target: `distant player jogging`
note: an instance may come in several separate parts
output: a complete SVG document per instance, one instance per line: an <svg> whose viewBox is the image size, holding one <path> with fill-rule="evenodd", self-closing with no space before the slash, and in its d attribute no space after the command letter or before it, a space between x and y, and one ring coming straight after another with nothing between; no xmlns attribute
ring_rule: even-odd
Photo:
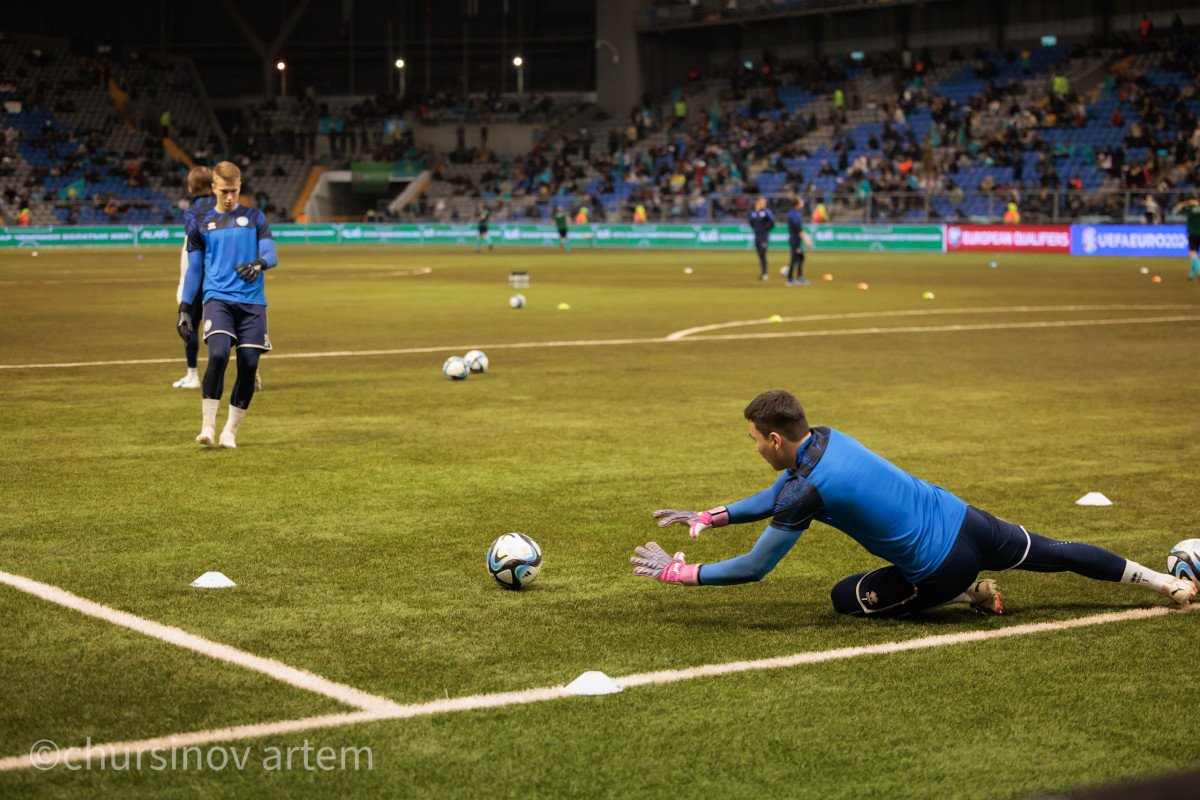
<svg viewBox="0 0 1200 800"><path fill-rule="evenodd" d="M215 206L215 198L212 193L212 172L208 167L198 166L189 171L187 179L188 191L193 198L193 203L184 212L185 238L194 223L197 216L202 217ZM191 389L200 388L201 382L198 373L199 338L197 333L203 309L202 298L198 292L187 301L191 314L192 332L185 340L185 353L187 372L185 376L172 384L174 388L184 388ZM188 253L186 239L180 253L180 276L176 299L177 303L184 303L184 287L188 266Z"/></svg>
<svg viewBox="0 0 1200 800"><path fill-rule="evenodd" d="M768 281L767 251L768 251L770 231L775 227L775 216L767 207L767 200L763 197L757 197L754 207L749 213L748 220L754 235L754 242L760 264L761 271L759 281Z"/></svg>
<svg viewBox="0 0 1200 800"><path fill-rule="evenodd" d="M1200 195L1193 193L1190 197L1178 204L1174 209L1176 213L1182 212L1185 216L1189 255L1189 262L1188 281L1200 277L1200 235Z"/></svg>
<svg viewBox="0 0 1200 800"><path fill-rule="evenodd" d="M803 274L803 265L805 258L804 246L812 247L812 240L803 227L804 219L803 214L804 202L801 197L795 197L787 217L790 258L787 276L787 285L791 286L808 285L809 281Z"/></svg>
<svg viewBox="0 0 1200 800"><path fill-rule="evenodd" d="M478 208L477 218L478 228L478 235L476 253L481 252L482 246L486 244L490 252L493 248L493 244L490 237L489 232L490 211L481 203Z"/></svg>
<svg viewBox="0 0 1200 800"><path fill-rule="evenodd" d="M826 427L810 428L800 402L788 392L776 390L760 394L743 410L756 451L781 475L770 488L732 504L698 512L668 509L654 512L660 527L686 523L693 538L711 528L772 518L750 553L713 564L685 564L683 552L671 556L654 541L635 549L633 575L689 586L738 584L762 580L792 548L814 519L847 533L872 554L890 562L890 566L850 576L837 583L830 592L834 609L838 614L874 618L900 618L950 603L967 603L977 612L999 614L1004 609L994 579L979 579L979 572L1018 569L1042 572L1071 571L1092 579L1141 585L1154 590L1181 605L1192 600L1198 589L1191 582L1151 570L1094 545L1051 540L974 508L946 490L909 475L842 432Z"/></svg>
<svg viewBox="0 0 1200 800"><path fill-rule="evenodd" d="M232 347L236 345L237 377L230 396L229 414L218 444L223 448L236 448L236 435L255 390L255 380L260 354L271 349L267 326L263 271L277 266L278 259L273 236L262 212L240 204L241 172L232 162L222 162L213 169L213 186L217 205L193 223L187 241L189 264L183 292L184 298L192 298L201 287L204 305L202 334L208 347L209 360L202 386L202 430L195 440L206 447L214 444L216 418ZM177 329L184 341L195 331L190 302L180 302Z"/></svg>
<svg viewBox="0 0 1200 800"><path fill-rule="evenodd" d="M555 210L553 217L553 221L559 236L559 247L569 254L570 251L570 244L568 236L568 228L569 220L567 212L564 209L560 208Z"/></svg>

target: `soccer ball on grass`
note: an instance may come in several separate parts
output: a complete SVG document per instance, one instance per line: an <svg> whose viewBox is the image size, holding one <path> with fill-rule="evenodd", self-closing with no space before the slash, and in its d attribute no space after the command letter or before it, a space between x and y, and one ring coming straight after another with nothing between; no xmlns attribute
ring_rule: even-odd
<svg viewBox="0 0 1200 800"><path fill-rule="evenodd" d="M1195 585L1200 586L1200 539L1193 538L1179 542L1172 549L1167 559L1167 571L1175 577L1191 581Z"/></svg>
<svg viewBox="0 0 1200 800"><path fill-rule="evenodd" d="M471 350L464 355L463 359L466 363L471 373L482 373L486 371L489 365L489 361L486 355L480 350Z"/></svg>
<svg viewBox="0 0 1200 800"><path fill-rule="evenodd" d="M455 380L462 380L467 377L469 370L467 363L462 357L452 356L445 361L443 367L444 374L448 379Z"/></svg>
<svg viewBox="0 0 1200 800"><path fill-rule="evenodd" d="M542 552L537 543L525 534L509 532L499 537L487 550L487 566L490 573L503 588L515 590L527 586L538 577L542 560Z"/></svg>

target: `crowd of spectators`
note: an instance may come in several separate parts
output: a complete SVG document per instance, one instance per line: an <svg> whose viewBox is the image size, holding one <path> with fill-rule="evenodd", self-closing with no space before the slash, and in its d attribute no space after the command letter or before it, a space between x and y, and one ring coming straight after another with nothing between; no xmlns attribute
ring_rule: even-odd
<svg viewBox="0 0 1200 800"><path fill-rule="evenodd" d="M595 142L587 129L534 148L527 156L503 162L484 150L474 159L488 168L446 177L457 194L520 202L523 213L546 217L557 205L588 206L596 220L613 211L612 196L622 194L619 211L627 219L641 206L651 219L741 217L761 188L755 177L766 172L783 178L772 201L782 210L796 194L846 214L898 221L913 209L934 220L946 214L965 220L964 199L986 194L997 218L1009 202L1018 204L1026 220L1092 215L1119 218L1130 210L1131 200L1121 189L1164 192L1151 206L1168 206L1171 194L1199 186L1200 128L1188 103L1199 99L1196 43L1175 25L1171 34L1095 40L1065 52L1069 59L1101 54L1113 70L1094 97L1080 95L1062 78L1071 62L1061 63L1046 82L1031 81L1030 52L948 54L942 74L965 68L985 87L962 103L946 97L924 80L934 57L928 52L867 60L865 69L896 76L897 93L875 103L876 126L847 125L844 101L819 115L807 107L787 113L779 99L779 89L800 79L829 96L848 66L832 61L773 65L767 57L759 67L734 66L722 73L727 98L745 102L672 114L672 102L656 124L648 101L633 110L629 125L611 126L604 142ZM1104 124L1127 131L1117 143L1092 146L1088 135ZM818 128L829 134L815 161L803 137ZM1116 113L1097 120L1095 99L1115 98ZM1154 67L1143 71L1131 66L1134 56L1149 54ZM649 137L658 124L667 129L666 136Z"/></svg>

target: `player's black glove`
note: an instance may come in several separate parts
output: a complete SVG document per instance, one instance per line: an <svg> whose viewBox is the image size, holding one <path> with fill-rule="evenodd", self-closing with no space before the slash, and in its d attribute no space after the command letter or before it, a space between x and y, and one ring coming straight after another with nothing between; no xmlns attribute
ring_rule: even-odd
<svg viewBox="0 0 1200 800"><path fill-rule="evenodd" d="M191 307L189 303L184 302L179 305L178 315L177 330L181 338L186 342L189 340L194 333L194 327L191 312Z"/></svg>
<svg viewBox="0 0 1200 800"><path fill-rule="evenodd" d="M265 259L260 258L251 262L239 264L235 269L239 277L246 282L252 282L260 275L262 270L266 265Z"/></svg>

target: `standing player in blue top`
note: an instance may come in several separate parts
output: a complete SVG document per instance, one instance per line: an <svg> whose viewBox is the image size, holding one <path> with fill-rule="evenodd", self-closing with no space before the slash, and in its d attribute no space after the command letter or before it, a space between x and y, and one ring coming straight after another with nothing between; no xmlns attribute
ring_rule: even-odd
<svg viewBox="0 0 1200 800"><path fill-rule="evenodd" d="M217 206L195 220L188 234L189 264L182 297L191 298L203 286L203 335L210 355L202 387L202 429L195 441L208 447L214 443L217 412L232 347L237 344L237 377L231 393L228 419L219 441L221 448L236 448L235 437L255 390L255 379L260 353L272 349L268 335L263 270L277 266L278 259L271 231L261 211L240 204L241 172L232 162L222 162L213 169L213 185ZM185 341L194 329L189 302L180 302L177 329Z"/></svg>
<svg viewBox="0 0 1200 800"><path fill-rule="evenodd" d="M208 167L198 166L190 170L187 178L188 190L194 201L184 212L185 237L193 224L196 216L202 217L215 206L215 198L212 193L212 172ZM191 310L192 333L185 341L185 354L188 371L185 377L173 383L173 387L193 389L201 386L197 368L197 360L199 345L198 337L195 330L199 326L202 309L202 299L199 291L187 301ZM184 300L183 294L189 259L186 240L181 248L180 280L178 285L176 302L181 304Z"/></svg>
<svg viewBox="0 0 1200 800"><path fill-rule="evenodd" d="M760 263L761 272L759 280L764 281L768 280L767 255L770 231L775 227L775 216L767 207L766 198L760 196L756 200L753 210L749 214L749 223L754 233L755 245Z"/></svg>
<svg viewBox="0 0 1200 800"><path fill-rule="evenodd" d="M849 535L872 554L891 562L889 566L845 578L833 587L830 598L837 613L870 618L899 618L949 603L964 602L980 613L1001 613L1003 609L994 579L979 580L979 571L1018 569L1045 572L1071 571L1093 579L1147 586L1179 604L1190 602L1198 590L1192 582L1156 572L1091 544L1058 541L1035 534L971 506L949 492L906 473L845 434L827 427L810 428L800 403L787 391L770 391L757 396L743 411L757 452L775 469L784 471L771 488L732 504L700 512L665 510L654 512L661 528L674 523L688 524L692 538L708 528L772 518L750 553L711 565L685 564L682 552L671 556L653 541L636 549L634 575L685 585L730 585L761 580L786 555L815 518Z"/></svg>
<svg viewBox="0 0 1200 800"><path fill-rule="evenodd" d="M803 228L803 212L804 202L802 197L796 196L793 200L792 208L788 211L787 220L789 239L790 260L787 277L787 286L806 285L810 282L803 275L803 264L805 256L804 245L812 247L812 240Z"/></svg>

